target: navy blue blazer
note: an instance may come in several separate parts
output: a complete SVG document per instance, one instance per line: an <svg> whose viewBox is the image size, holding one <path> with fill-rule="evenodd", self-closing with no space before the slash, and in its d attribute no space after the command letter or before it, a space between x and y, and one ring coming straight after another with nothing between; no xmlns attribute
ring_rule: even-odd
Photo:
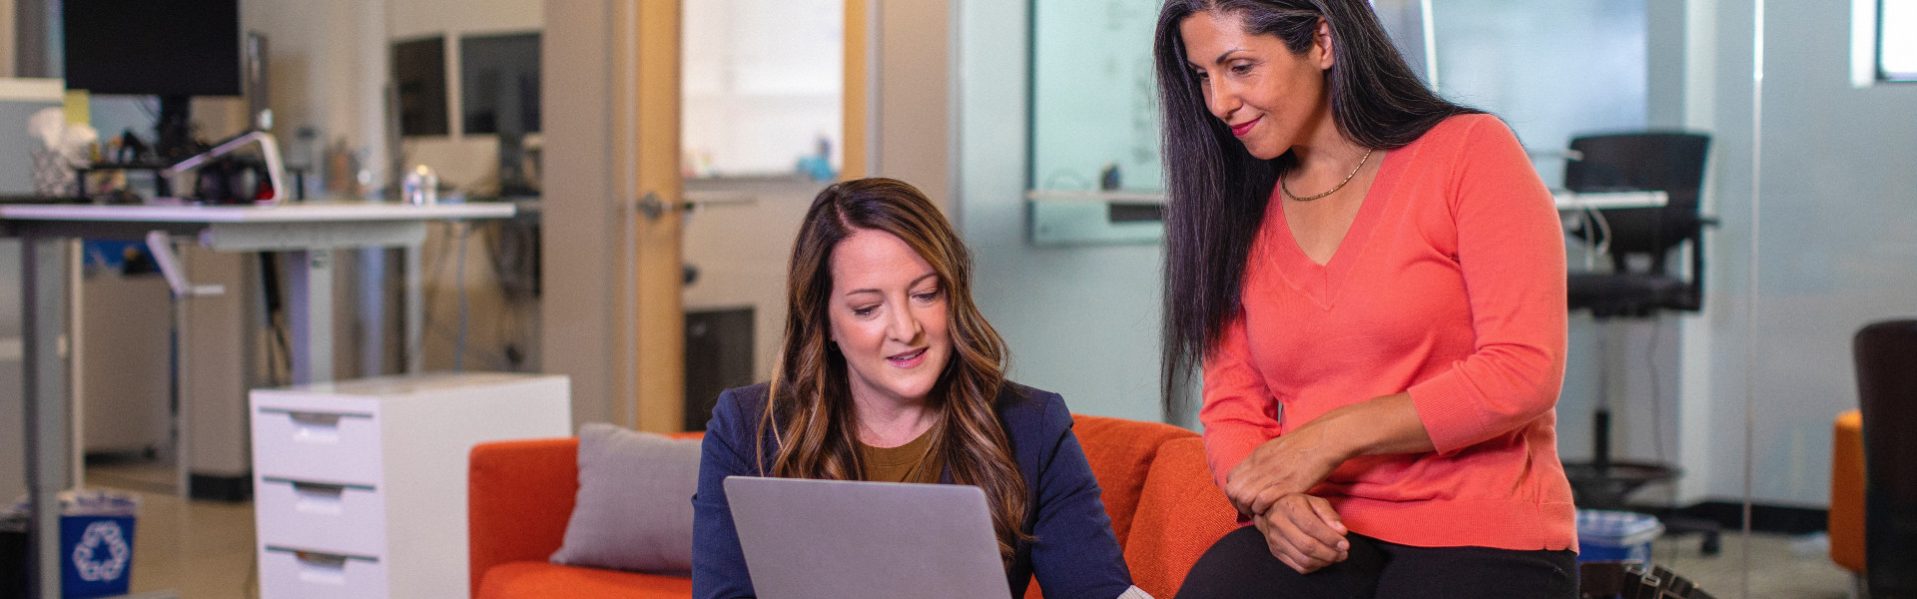
<svg viewBox="0 0 1917 599"><path fill-rule="evenodd" d="M1072 429L1072 419L1060 395L1007 382L994 405L1029 491L1028 508L1022 529L1036 538L1019 544L1007 576L1013 597L1021 597L1034 573L1048 597L1116 598L1128 590L1132 583L1100 497L1101 491ZM704 437L698 488L694 498L693 596L698 599L750 598L754 593L722 483L730 475L759 476L759 461L752 458L754 436L766 400L767 384L730 389L720 396ZM763 463L769 464L777 446L769 433L763 440Z"/></svg>

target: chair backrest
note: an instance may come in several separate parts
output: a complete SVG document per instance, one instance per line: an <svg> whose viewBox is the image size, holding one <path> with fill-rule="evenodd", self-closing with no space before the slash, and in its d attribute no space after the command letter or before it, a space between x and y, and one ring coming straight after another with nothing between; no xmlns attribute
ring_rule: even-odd
<svg viewBox="0 0 1917 599"><path fill-rule="evenodd" d="M1863 429L1865 466L1866 574L1872 596L1893 597L1917 597L1917 570L1908 566L1917 563L1917 434L1911 431L1911 423L1917 422L1917 320L1896 320L1873 323L1857 332L1853 344Z"/></svg>
<svg viewBox="0 0 1917 599"><path fill-rule="evenodd" d="M1663 208L1609 209L1600 211L1608 225L1610 236L1608 245L1617 272L1637 271L1629 266L1633 255L1648 258L1648 273L1664 275L1666 255L1684 241L1697 238L1703 222L1698 212L1709 142L1708 135L1688 132L1644 132L1586 135L1571 140L1572 159L1565 165L1565 188L1574 192L1632 191L1664 191L1669 201ZM1700 247L1693 249L1694 255L1702 255Z"/></svg>

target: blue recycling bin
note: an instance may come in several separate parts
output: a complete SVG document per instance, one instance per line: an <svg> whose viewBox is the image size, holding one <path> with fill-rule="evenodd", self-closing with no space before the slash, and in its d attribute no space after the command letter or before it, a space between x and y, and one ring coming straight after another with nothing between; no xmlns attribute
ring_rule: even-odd
<svg viewBox="0 0 1917 599"><path fill-rule="evenodd" d="M135 515L90 515L62 515L61 522L62 594L68 598L84 598L127 594L129 587L132 568Z"/></svg>
<svg viewBox="0 0 1917 599"><path fill-rule="evenodd" d="M1633 562L1648 566L1651 562L1652 541L1662 534L1664 527L1654 516L1631 512L1599 510L1577 510L1577 529L1579 540L1578 562Z"/></svg>
<svg viewBox="0 0 1917 599"><path fill-rule="evenodd" d="M59 553L62 597L85 598L127 594L129 588L134 548L134 534L138 505L137 497L128 494L100 491L60 493ZM20 551L13 565L21 570L19 577L24 578L26 561L24 532L26 507L24 499L8 511L21 530L16 534Z"/></svg>

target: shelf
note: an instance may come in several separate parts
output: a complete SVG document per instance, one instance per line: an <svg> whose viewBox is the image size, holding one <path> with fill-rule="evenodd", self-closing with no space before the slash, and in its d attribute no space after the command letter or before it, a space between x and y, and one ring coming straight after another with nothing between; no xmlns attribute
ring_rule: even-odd
<svg viewBox="0 0 1917 599"><path fill-rule="evenodd" d="M1029 190L1025 195L1029 209L1031 241L1036 245L1055 246L1115 244L1152 244L1162 240L1165 197L1162 192L1134 190Z"/></svg>

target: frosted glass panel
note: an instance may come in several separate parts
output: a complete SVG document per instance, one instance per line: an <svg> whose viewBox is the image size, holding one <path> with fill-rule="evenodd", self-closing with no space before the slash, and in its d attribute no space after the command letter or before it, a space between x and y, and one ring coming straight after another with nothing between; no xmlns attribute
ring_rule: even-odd
<svg viewBox="0 0 1917 599"><path fill-rule="evenodd" d="M1543 2L1516 0L1447 0L1433 3L1433 29L1439 91L1449 99L1500 115L1511 125L1525 146L1540 158L1535 164L1545 181L1554 186L1562 183L1562 152L1576 133L1644 128L1647 121L1647 32L1645 0L1570 0Z"/></svg>
<svg viewBox="0 0 1917 599"><path fill-rule="evenodd" d="M1036 189L1090 189L1099 187L1102 173L1115 169L1120 189L1157 190L1162 188L1158 110L1151 52L1159 0L1064 0L1033 3L1033 154L1031 184ZM1381 20L1416 73L1425 77L1428 63L1422 0L1380 0L1373 2Z"/></svg>
<svg viewBox="0 0 1917 599"><path fill-rule="evenodd" d="M1102 171L1115 168L1121 188L1154 190L1162 187L1152 46L1158 2L1154 0L1034 1L1033 74L1032 186L1041 189L1096 189Z"/></svg>

